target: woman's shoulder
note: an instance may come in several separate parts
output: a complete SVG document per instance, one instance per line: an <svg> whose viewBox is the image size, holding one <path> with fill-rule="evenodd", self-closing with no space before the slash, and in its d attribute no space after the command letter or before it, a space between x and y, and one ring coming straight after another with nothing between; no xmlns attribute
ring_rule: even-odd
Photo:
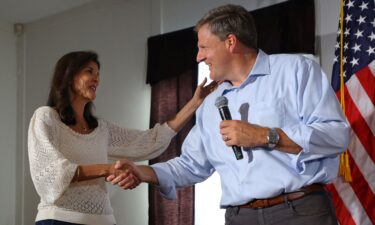
<svg viewBox="0 0 375 225"><path fill-rule="evenodd" d="M53 108L49 106L42 106L38 108L34 111L34 115L33 117L37 118L35 119L50 120L55 120L59 118L57 111Z"/></svg>
<svg viewBox="0 0 375 225"><path fill-rule="evenodd" d="M37 108L34 112L34 114L38 114L37 115L41 114L45 115L46 114L56 114L57 112L53 107L47 106L41 106Z"/></svg>
<svg viewBox="0 0 375 225"><path fill-rule="evenodd" d="M98 119L98 129L103 132L104 131L106 132L111 129L111 128L114 124L107 120L102 118L98 118L97 121Z"/></svg>
<svg viewBox="0 0 375 225"><path fill-rule="evenodd" d="M103 131L108 131L119 130L126 129L128 128L124 128L120 126L114 122L113 121L101 118L99 118L98 121L98 128L102 130Z"/></svg>

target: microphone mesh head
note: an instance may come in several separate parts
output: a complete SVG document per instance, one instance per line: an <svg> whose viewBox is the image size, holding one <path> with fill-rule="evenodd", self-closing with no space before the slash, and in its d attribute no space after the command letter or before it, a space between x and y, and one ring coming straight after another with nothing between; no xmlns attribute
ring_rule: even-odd
<svg viewBox="0 0 375 225"><path fill-rule="evenodd" d="M228 105L228 99L224 96L220 96L216 98L215 105L217 108L221 108Z"/></svg>

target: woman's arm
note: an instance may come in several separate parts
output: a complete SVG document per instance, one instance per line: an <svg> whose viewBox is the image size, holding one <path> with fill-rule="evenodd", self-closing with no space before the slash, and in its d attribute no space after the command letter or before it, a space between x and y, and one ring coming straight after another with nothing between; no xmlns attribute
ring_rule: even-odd
<svg viewBox="0 0 375 225"><path fill-rule="evenodd" d="M72 180L72 182L76 182L88 180L97 178L102 177L108 176L110 174L111 166L110 164L94 164L92 165L78 165L76 171Z"/></svg>
<svg viewBox="0 0 375 225"><path fill-rule="evenodd" d="M132 185L136 183L139 183L139 179L133 175L133 172L131 167L127 165L124 165L117 169L115 168L115 164L92 164L90 165L79 165L72 180L72 182L78 182L103 177L107 177L111 175L116 176L116 177L120 175L127 178L126 180L129 185L128 189Z"/></svg>
<svg viewBox="0 0 375 225"><path fill-rule="evenodd" d="M35 188L41 199L45 202L52 203L59 199L64 192L69 186L74 176L74 174L77 168L77 165L69 160L59 151L60 141L60 128L57 124L57 116L55 116L53 109L49 107L41 107L36 110L30 121L28 133L28 152L31 178L32 178Z"/></svg>
<svg viewBox="0 0 375 225"><path fill-rule="evenodd" d="M154 158L163 153L168 146L171 140L175 135L187 122L191 118L195 111L203 101L206 96L214 90L217 86L216 81L204 87L206 80L203 81L197 88L192 99L180 110L175 117L163 125L157 124L152 128L144 131L123 128L111 123L106 123L109 131L108 150L108 154L111 159L118 160L124 158L135 161L146 160Z"/></svg>

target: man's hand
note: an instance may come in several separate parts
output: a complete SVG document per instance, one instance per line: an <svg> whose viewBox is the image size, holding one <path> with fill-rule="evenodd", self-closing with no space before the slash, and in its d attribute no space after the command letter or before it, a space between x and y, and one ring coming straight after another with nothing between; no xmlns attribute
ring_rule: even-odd
<svg viewBox="0 0 375 225"><path fill-rule="evenodd" d="M231 146L235 145L244 147L248 148L264 146L267 146L268 141L267 136L269 128L267 128L252 124L243 121L235 120L225 120L220 123L220 132L224 141L227 146Z"/></svg>
<svg viewBox="0 0 375 225"><path fill-rule="evenodd" d="M110 174L106 179L107 181L113 183L111 184L117 185L124 189L132 189L138 186L141 182L140 178L138 177L136 165L131 161L126 159L125 159L117 161L112 167L111 165Z"/></svg>
<svg viewBox="0 0 375 225"><path fill-rule="evenodd" d="M150 166L142 165L136 165L131 161L126 159L122 159L122 160L117 161L114 166L115 169L118 169L128 171L128 173L122 173L117 176L115 175L110 175L105 179L115 185L119 185L121 188L126 189L132 189L139 185L142 182L151 183L149 184L159 185L159 182L157 177L154 171Z"/></svg>
<svg viewBox="0 0 375 225"><path fill-rule="evenodd" d="M243 121L235 120L223 120L220 125L220 132L224 141L227 146L231 146L235 145L247 148L262 147L268 146L268 140L267 138L270 128L260 126ZM282 129L276 128L277 131L280 137L279 142L276 149L280 151L289 153L293 154L297 154L303 149L292 140L284 133Z"/></svg>

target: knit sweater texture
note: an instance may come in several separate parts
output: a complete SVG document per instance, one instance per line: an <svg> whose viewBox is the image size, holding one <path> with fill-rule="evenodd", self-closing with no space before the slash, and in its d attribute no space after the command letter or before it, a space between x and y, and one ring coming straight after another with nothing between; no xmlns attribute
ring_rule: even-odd
<svg viewBox="0 0 375 225"><path fill-rule="evenodd" d="M97 128L88 134L81 134L76 132L62 122L57 112L52 107L44 106L37 109L31 119L28 132L28 152L31 176L35 187L40 199L36 221L48 219L60 220L73 223L96 225L111 225L116 224L109 198L104 178L71 183L78 165L107 163L108 158L115 159L125 158L136 161L149 159L159 156L168 146L172 138L176 134L166 123L162 125L157 124L151 129L143 131L123 128L104 120L99 119Z"/></svg>

